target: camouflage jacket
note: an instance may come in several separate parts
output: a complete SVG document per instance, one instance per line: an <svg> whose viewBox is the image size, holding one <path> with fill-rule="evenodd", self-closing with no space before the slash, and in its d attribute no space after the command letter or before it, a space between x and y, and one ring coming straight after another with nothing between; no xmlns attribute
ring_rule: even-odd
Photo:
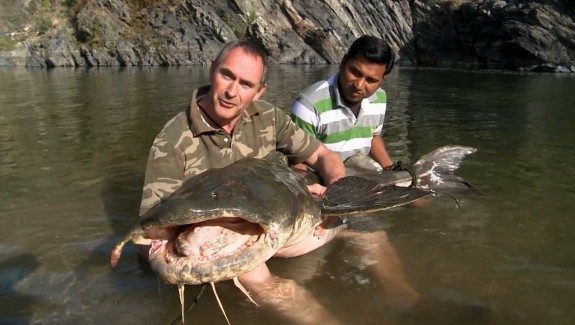
<svg viewBox="0 0 575 325"><path fill-rule="evenodd" d="M272 105L262 101L254 102L243 112L243 116L234 127L233 135L228 134L225 130L212 128L203 118L196 103L198 97L207 93L209 86L194 90L190 105L186 111L178 114L168 122L154 140L148 159L140 211L140 216L156 204L179 188L186 179L212 168L224 167L242 158L249 157L262 158L268 154L277 150L285 154L292 163L300 163L312 155L321 143L309 135L293 123L287 113Z"/></svg>

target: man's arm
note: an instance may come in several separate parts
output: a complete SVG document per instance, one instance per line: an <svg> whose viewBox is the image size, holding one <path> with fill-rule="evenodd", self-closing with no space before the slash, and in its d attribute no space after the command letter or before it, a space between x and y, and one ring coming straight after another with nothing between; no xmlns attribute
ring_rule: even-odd
<svg viewBox="0 0 575 325"><path fill-rule="evenodd" d="M294 123L313 137L318 138L318 132L319 118L314 106L307 100L303 97L298 97L292 105L291 110L291 118ZM293 165L293 167L303 170L307 170L307 166L303 163Z"/></svg>
<svg viewBox="0 0 575 325"><path fill-rule="evenodd" d="M271 274L265 262L251 271L238 277L242 285L249 291L252 298L259 304L271 310L292 321L296 324L308 325L323 324L327 325L340 324L313 296L310 292L293 280L281 278Z"/></svg>
<svg viewBox="0 0 575 325"><path fill-rule="evenodd" d="M343 162L337 153L328 149L325 145L321 144L318 148L309 158L305 160L305 163L314 169L318 173L323 181L328 187L341 178L345 176L345 168Z"/></svg>
<svg viewBox="0 0 575 325"><path fill-rule="evenodd" d="M139 215L141 217L150 209L161 201L161 200L177 190L182 184L184 177L184 172L183 163L181 158L182 154L169 142L157 136L151 148L147 163L141 203Z"/></svg>
<svg viewBox="0 0 575 325"><path fill-rule="evenodd" d="M317 112L312 104L304 98L300 96L293 104L291 108L291 118L294 123L304 130L309 134L316 138L318 138L319 117Z"/></svg>
<svg viewBox="0 0 575 325"><path fill-rule="evenodd" d="M388 153L382 135L375 135L372 139L371 144L371 148L369 154L372 158L378 162L384 169L391 167L393 165L393 161Z"/></svg>
<svg viewBox="0 0 575 325"><path fill-rule="evenodd" d="M184 178L183 165L179 158L181 155L169 142L158 136L154 141L149 153L145 176L141 202L138 216L140 220L146 212L159 203L164 198L168 196L180 187ZM143 239L135 243L141 255L147 259L151 243L150 239Z"/></svg>
<svg viewBox="0 0 575 325"><path fill-rule="evenodd" d="M292 156L294 162L303 162L314 169L319 175L325 184L329 186L339 179L345 176L345 168L341 159L338 154L330 150L312 135L301 128L279 109L276 118L278 133L278 150ZM325 188L321 191L310 188L311 193L317 195L321 195Z"/></svg>

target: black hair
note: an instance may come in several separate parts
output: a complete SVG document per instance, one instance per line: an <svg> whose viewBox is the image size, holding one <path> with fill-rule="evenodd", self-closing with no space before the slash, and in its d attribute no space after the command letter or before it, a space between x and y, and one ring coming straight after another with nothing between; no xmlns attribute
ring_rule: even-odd
<svg viewBox="0 0 575 325"><path fill-rule="evenodd" d="M372 36L364 35L354 41L345 57L345 60L349 60L357 56L361 55L366 58L369 62L386 65L385 75L391 72L395 60L393 51L387 42L382 39Z"/></svg>

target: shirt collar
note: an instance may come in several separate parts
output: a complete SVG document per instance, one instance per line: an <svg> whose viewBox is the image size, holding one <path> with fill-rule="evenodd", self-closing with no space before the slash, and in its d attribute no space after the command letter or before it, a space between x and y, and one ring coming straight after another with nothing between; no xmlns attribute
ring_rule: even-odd
<svg viewBox="0 0 575 325"><path fill-rule="evenodd" d="M347 106L342 99L339 88L339 72L334 75L328 79L328 84L331 84L332 86L334 96L336 107L343 108L347 108Z"/></svg>

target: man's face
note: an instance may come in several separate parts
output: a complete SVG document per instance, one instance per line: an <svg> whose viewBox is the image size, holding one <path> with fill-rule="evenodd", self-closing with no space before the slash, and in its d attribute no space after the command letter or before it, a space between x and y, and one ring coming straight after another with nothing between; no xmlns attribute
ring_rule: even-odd
<svg viewBox="0 0 575 325"><path fill-rule="evenodd" d="M213 102L213 112L218 123L227 123L237 118L250 103L258 99L264 93L266 86L260 84L263 74L263 63L262 59L247 53L241 48L234 48L228 54L217 67L214 62L210 70L211 92L211 98Z"/></svg>
<svg viewBox="0 0 575 325"><path fill-rule="evenodd" d="M386 68L386 64L373 63L369 61L362 55L358 55L351 59L344 58L341 63L339 68L340 74L339 80L340 92L347 104L351 105L356 104L375 93L382 83L383 81Z"/></svg>

